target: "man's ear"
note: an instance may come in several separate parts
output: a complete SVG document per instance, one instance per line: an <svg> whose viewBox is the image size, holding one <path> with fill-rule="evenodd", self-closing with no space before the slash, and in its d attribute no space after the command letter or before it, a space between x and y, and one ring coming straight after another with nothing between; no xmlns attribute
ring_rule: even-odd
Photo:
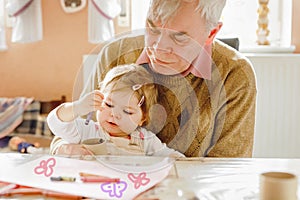
<svg viewBox="0 0 300 200"><path fill-rule="evenodd" d="M223 24L222 22L219 22L217 26L212 30L211 31L205 43L207 45L211 44L213 41L216 35L220 30Z"/></svg>

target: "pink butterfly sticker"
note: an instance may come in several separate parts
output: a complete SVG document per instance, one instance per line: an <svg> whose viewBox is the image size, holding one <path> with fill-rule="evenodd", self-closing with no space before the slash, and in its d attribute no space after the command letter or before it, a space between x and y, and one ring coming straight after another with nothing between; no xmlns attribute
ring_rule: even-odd
<svg viewBox="0 0 300 200"><path fill-rule="evenodd" d="M34 168L34 172L38 175L43 174L47 177L51 176L53 172L53 168L56 164L56 160L54 158L50 158L47 160L43 160L38 164L40 165Z"/></svg>
<svg viewBox="0 0 300 200"><path fill-rule="evenodd" d="M135 176L134 174L130 173L128 175L129 180L134 183L134 188L137 189L141 186L143 185L143 186L147 185L150 181L150 179L146 177L146 173L144 172L141 173L137 175L139 176Z"/></svg>
<svg viewBox="0 0 300 200"><path fill-rule="evenodd" d="M123 192L125 191L127 187L127 183L125 181L121 181L117 183L105 183L101 185L101 190L106 193L108 193L110 197L114 197L121 198L123 196Z"/></svg>

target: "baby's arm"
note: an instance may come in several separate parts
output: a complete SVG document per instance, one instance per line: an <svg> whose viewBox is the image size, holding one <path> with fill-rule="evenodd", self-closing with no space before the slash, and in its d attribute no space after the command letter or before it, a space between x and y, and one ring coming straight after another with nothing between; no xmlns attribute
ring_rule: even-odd
<svg viewBox="0 0 300 200"><path fill-rule="evenodd" d="M168 147L165 143L162 143L155 135L155 143L154 141L156 148L154 151L153 156L168 156L174 158L185 157L185 155L181 153L180 152Z"/></svg>
<svg viewBox="0 0 300 200"><path fill-rule="evenodd" d="M147 137L145 137L145 147L146 153L147 155L156 156L167 156L176 158L177 157L185 157L185 155L173 149L168 147L165 143L162 143L160 139L153 133L149 131L147 131Z"/></svg>
<svg viewBox="0 0 300 200"><path fill-rule="evenodd" d="M76 101L67 103L65 103L59 107L57 111L57 115L60 120L64 122L68 122L72 121L78 117L81 116L85 115L92 111L99 110L101 109L102 102L103 98L103 94L98 90L94 90L93 92L89 93L80 99Z"/></svg>
<svg viewBox="0 0 300 200"><path fill-rule="evenodd" d="M102 102L103 94L96 90L85 96L79 100L74 102L65 103L59 106L50 112L47 118L47 122L50 129L55 135L60 137L66 141L70 143L76 144L80 143L84 139L92 136L97 133L93 131L95 128L94 123L88 125L84 125L84 119L77 117L83 115L84 115L91 111L95 109L100 109Z"/></svg>

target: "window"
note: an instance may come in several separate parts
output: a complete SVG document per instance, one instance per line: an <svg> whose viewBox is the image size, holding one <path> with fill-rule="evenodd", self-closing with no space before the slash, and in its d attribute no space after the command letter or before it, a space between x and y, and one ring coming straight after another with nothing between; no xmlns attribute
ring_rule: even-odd
<svg viewBox="0 0 300 200"><path fill-rule="evenodd" d="M131 11L132 9L131 22L132 31L133 30L141 29L145 27L146 20L148 8L150 3L150 0L131 0Z"/></svg>
<svg viewBox="0 0 300 200"><path fill-rule="evenodd" d="M270 31L269 36L267 37L270 43L270 46L258 46L256 43L257 38L256 31L258 27L257 23L258 15L257 10L259 6L258 0L228 0L222 14L221 20L224 24L218 36L221 37L238 37L240 40L240 47L241 51L255 51L266 50L271 52L280 50L281 51L290 50L294 48L291 47L291 38L292 6L292 0L283 0L269 1L268 6L269 10L268 19L269 20L268 27Z"/></svg>
<svg viewBox="0 0 300 200"><path fill-rule="evenodd" d="M268 4L269 10L268 18L269 20L268 28L270 32L268 39L272 45L267 46L257 45L256 42L256 31L258 27L257 22L258 15L257 10L259 6L258 0L227 0L226 5L223 11L221 19L224 25L218 35L219 38L238 37L240 41L240 50L246 52L257 52L261 51L263 52L267 51L272 52L285 51L293 51L294 47L291 47L291 38L292 6L292 0L270 0ZM150 0L132 0L132 30L144 28L146 16Z"/></svg>

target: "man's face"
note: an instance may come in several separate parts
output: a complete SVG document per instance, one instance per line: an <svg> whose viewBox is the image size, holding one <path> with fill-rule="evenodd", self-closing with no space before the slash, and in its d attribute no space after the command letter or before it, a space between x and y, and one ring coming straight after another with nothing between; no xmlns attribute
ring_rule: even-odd
<svg viewBox="0 0 300 200"><path fill-rule="evenodd" d="M155 72L166 75L172 75L181 73L187 70L195 59L199 54L209 34L208 33L206 27L205 19L202 18L200 13L195 11L195 6L191 3L185 3L179 10L177 14L173 18L168 20L166 23L162 24L158 21L154 21L151 19L147 19L146 30L146 50L152 68Z"/></svg>

